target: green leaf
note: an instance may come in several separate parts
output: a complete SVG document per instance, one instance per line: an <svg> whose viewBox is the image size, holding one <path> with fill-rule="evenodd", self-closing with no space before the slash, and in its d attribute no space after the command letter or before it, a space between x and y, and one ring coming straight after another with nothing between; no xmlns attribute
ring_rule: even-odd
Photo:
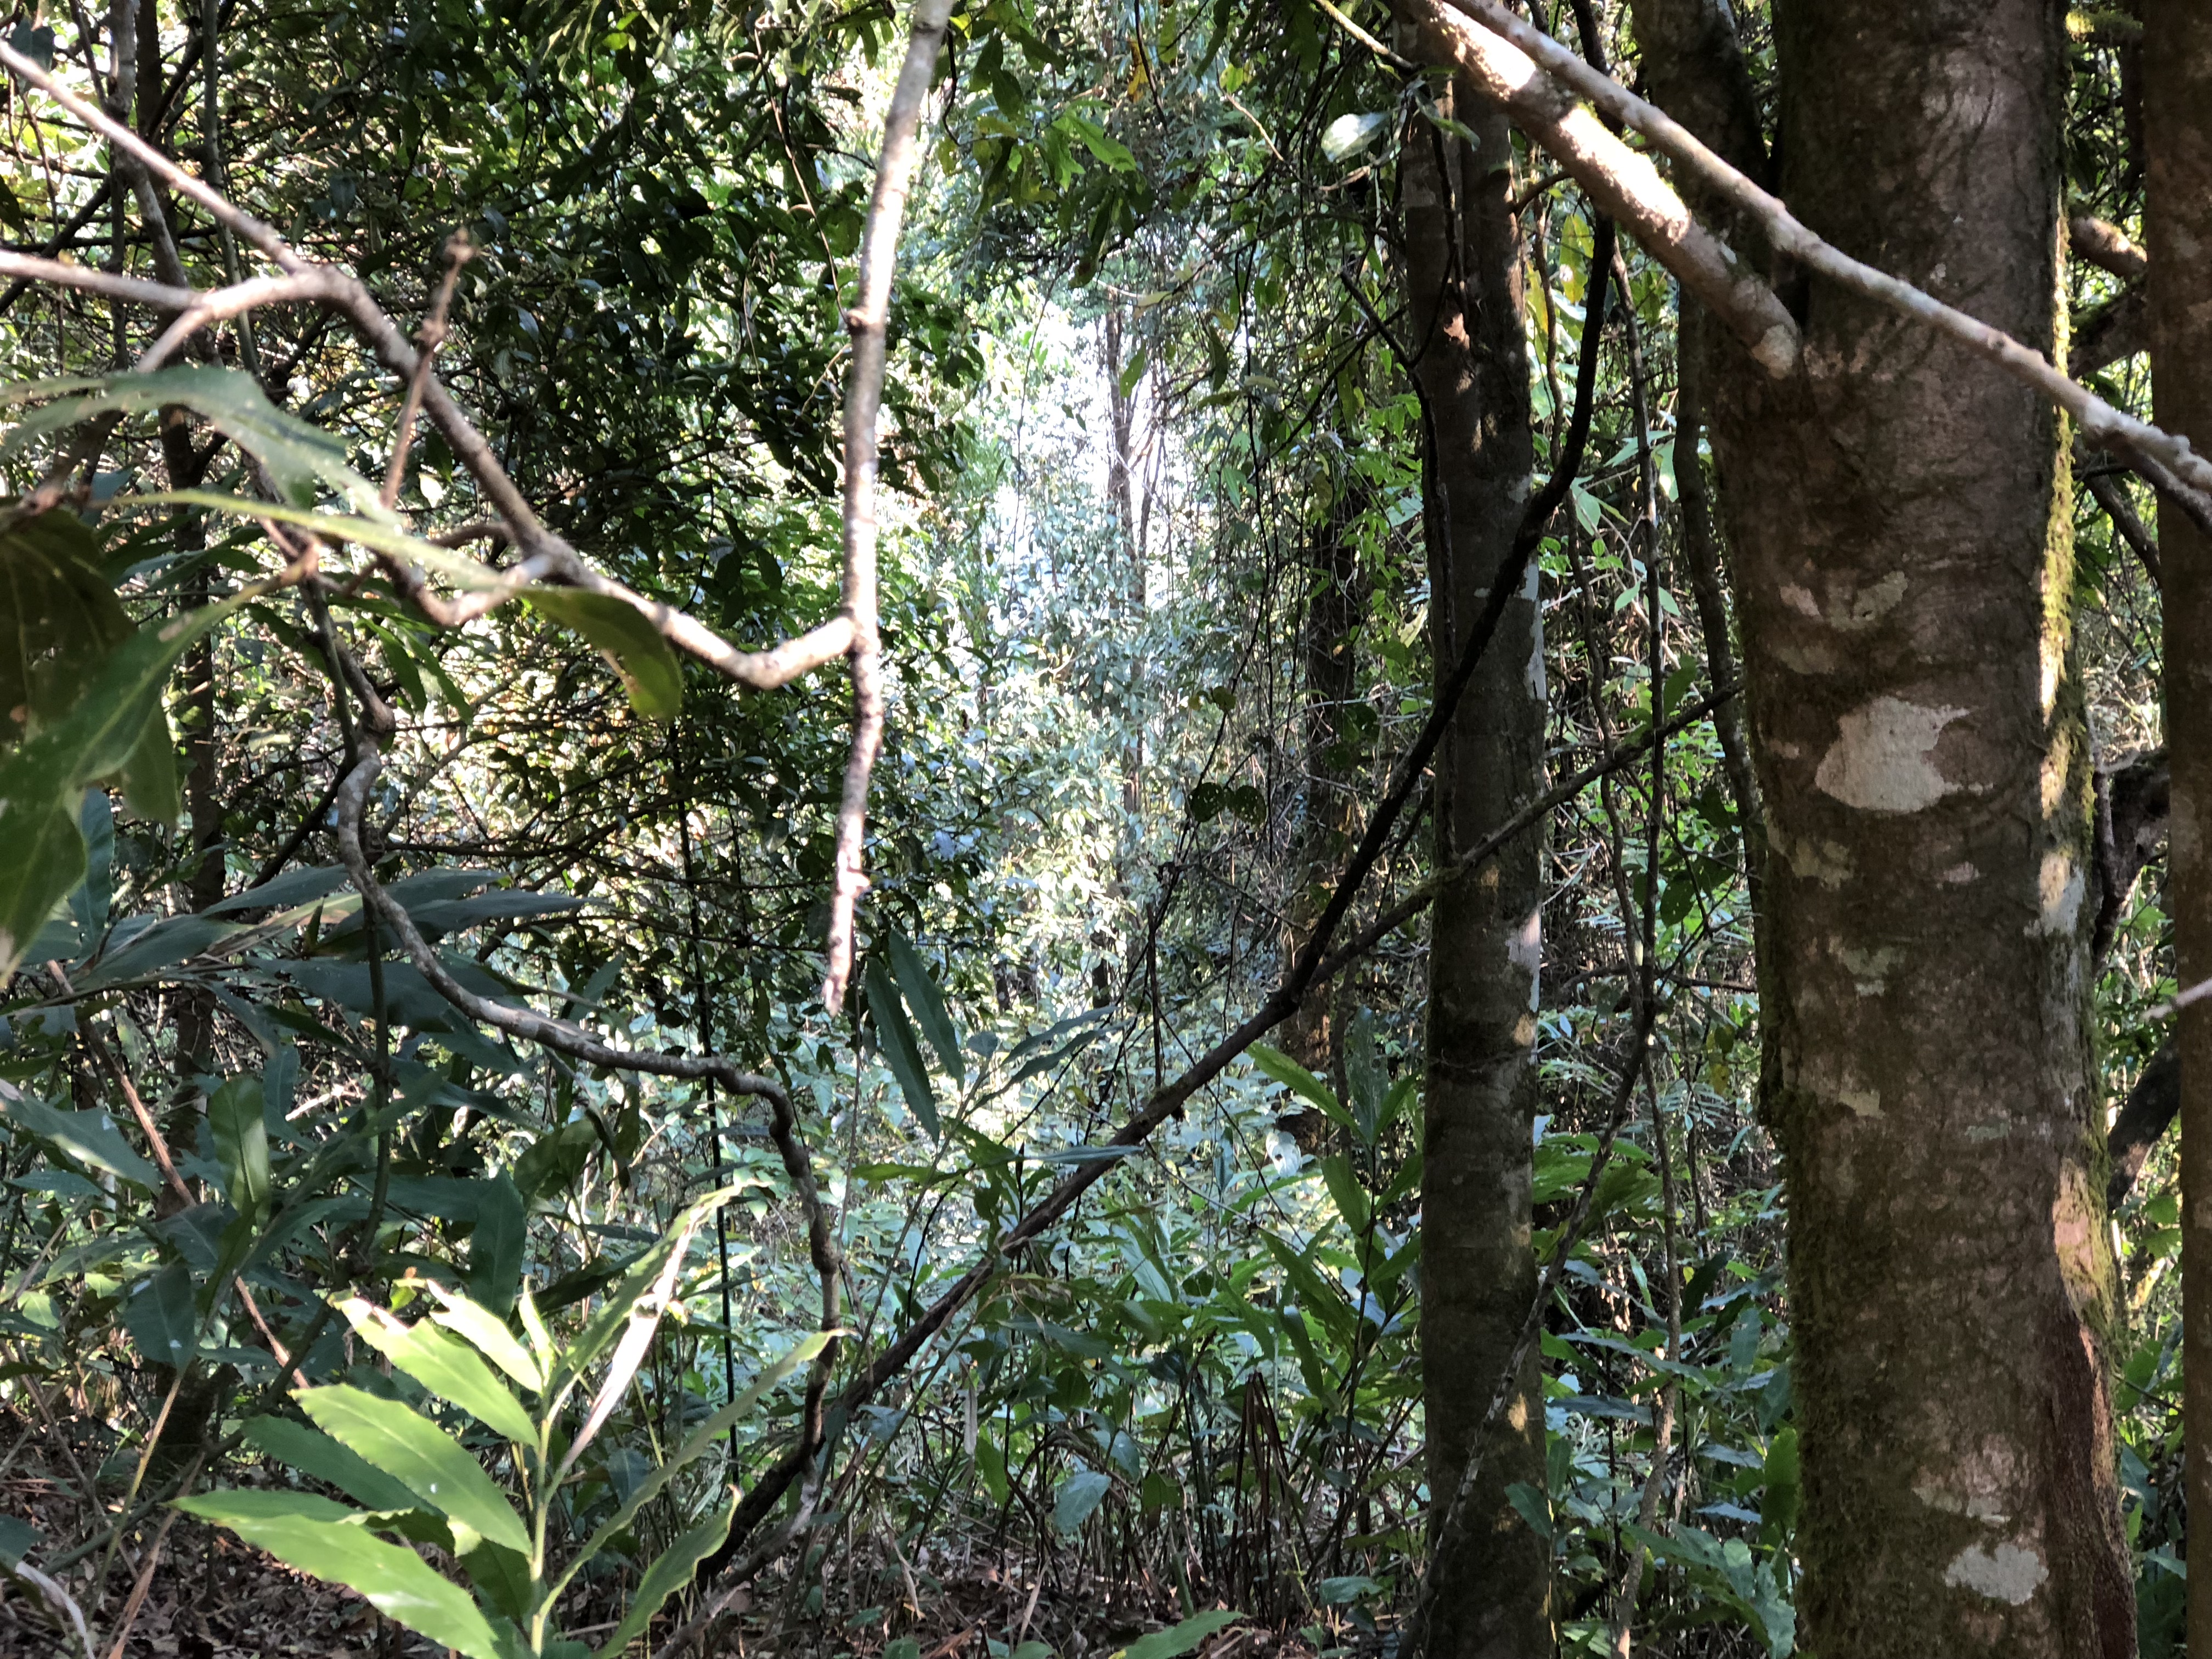
<svg viewBox="0 0 2212 1659"><path fill-rule="evenodd" d="M1357 1133L1357 1126L1350 1114L1340 1104L1334 1091L1313 1073L1285 1054L1269 1045L1255 1042L1248 1052L1255 1065L1269 1078L1282 1084L1309 1102L1331 1121Z"/></svg>
<svg viewBox="0 0 2212 1659"><path fill-rule="evenodd" d="M1170 1628L1146 1636L1126 1649L1118 1650L1109 1659L1181 1659L1195 1650L1211 1636L1246 1617L1240 1611L1213 1610L1200 1613Z"/></svg>
<svg viewBox="0 0 2212 1659"><path fill-rule="evenodd" d="M155 1190L164 1183L155 1167L132 1150L112 1120L101 1111L60 1112L27 1095L15 1094L7 1101L6 1114L19 1127L89 1166Z"/></svg>
<svg viewBox="0 0 2212 1659"><path fill-rule="evenodd" d="M903 934L894 930L888 933L888 951L895 977L904 1000L945 1070L958 1084L966 1081L964 1059L956 1030L939 988L917 950Z"/></svg>
<svg viewBox="0 0 2212 1659"><path fill-rule="evenodd" d="M1334 1154L1322 1160L1322 1169L1326 1186L1349 1231L1355 1238L1364 1235L1368 1226L1369 1209L1367 1196L1352 1169L1349 1158Z"/></svg>
<svg viewBox="0 0 2212 1659"><path fill-rule="evenodd" d="M1311 1315L1339 1341L1348 1343L1354 1333L1357 1316L1341 1292L1325 1281L1306 1259L1285 1241L1270 1233L1261 1233L1262 1241L1284 1269L1304 1310Z"/></svg>
<svg viewBox="0 0 2212 1659"><path fill-rule="evenodd" d="M590 1359L580 1357L590 1338L594 1353L614 1327L608 1318L617 1300L622 1304L620 1337L585 1420L568 1446L560 1468L563 1475L605 1424L642 1363L675 1288L690 1239L708 1215L750 1183L740 1182L719 1188L689 1205L638 1268L634 1269L572 1348L568 1362L579 1376ZM648 1278L641 1270L659 1263Z"/></svg>
<svg viewBox="0 0 2212 1659"><path fill-rule="evenodd" d="M526 1389L535 1392L543 1389L545 1378L541 1366L497 1316L468 1297L447 1291L434 1280L427 1280L424 1285L441 1304L441 1310L431 1316L435 1323L462 1336Z"/></svg>
<svg viewBox="0 0 2212 1659"><path fill-rule="evenodd" d="M361 1298L352 1298L339 1305L356 1334L429 1392L456 1405L511 1441L534 1446L538 1441L538 1427L527 1411L477 1354L454 1337L426 1321L410 1326L384 1310Z"/></svg>
<svg viewBox="0 0 2212 1659"><path fill-rule="evenodd" d="M297 1391L295 1397L317 1425L414 1493L419 1499L486 1540L528 1555L530 1538L520 1519L471 1454L434 1425L401 1402L383 1399L347 1384Z"/></svg>
<svg viewBox="0 0 2212 1659"><path fill-rule="evenodd" d="M1326 159L1338 163L1368 149L1391 126L1391 116L1383 112L1347 113L1332 121L1321 135L1321 149Z"/></svg>
<svg viewBox="0 0 2212 1659"><path fill-rule="evenodd" d="M1774 1435L1765 1459L1764 1492L1760 1504L1762 1539L1778 1545L1787 1540L1794 1530L1802 1495L1798 1433L1794 1427L1784 1427Z"/></svg>
<svg viewBox="0 0 2212 1659"><path fill-rule="evenodd" d="M241 603L236 599L140 629L109 656L66 717L0 758L0 842L9 852L0 862L0 985L4 985L48 915L85 874L87 849L78 821L79 796L86 784L123 769L137 748L148 721L157 711L170 671L192 642Z"/></svg>
<svg viewBox="0 0 2212 1659"><path fill-rule="evenodd" d="M864 990L885 1059L899 1085L906 1102L933 1138L941 1137L937 1103L918 1042L896 988L879 961L870 961L863 975Z"/></svg>
<svg viewBox="0 0 2212 1659"><path fill-rule="evenodd" d="M600 1524L551 1587L548 1595L556 1598L573 1576L619 1534L679 1471L704 1455L727 1431L752 1413L762 1398L800 1365L811 1361L833 1338L833 1334L817 1332L802 1340L775 1362L758 1373L744 1390L699 1425L673 1455L638 1484L614 1514Z"/></svg>
<svg viewBox="0 0 2212 1659"><path fill-rule="evenodd" d="M265 1415L251 1419L242 1428L243 1437L263 1454L340 1490L370 1510L396 1510L415 1507L415 1497L403 1484L373 1466L340 1442L308 1425L290 1419Z"/></svg>
<svg viewBox="0 0 2212 1659"><path fill-rule="evenodd" d="M690 1583L700 1563L719 1548L728 1534L738 1498L733 1487L726 1501L686 1532L658 1557L647 1570L622 1620L599 1652L613 1659L648 1627L652 1619L668 1597Z"/></svg>
<svg viewBox="0 0 2212 1659"><path fill-rule="evenodd" d="M360 1526L299 1513L270 1514L266 1504L246 1500L279 1497L274 1493L223 1492L178 1501L175 1508L221 1525L295 1569L355 1589L382 1613L434 1643L456 1650L468 1659L508 1659L490 1624L467 1593L432 1570L413 1550L378 1540Z"/></svg>
<svg viewBox="0 0 2212 1659"><path fill-rule="evenodd" d="M526 1210L520 1192L510 1174L505 1172L477 1183L480 1197L469 1249L468 1288L472 1297L498 1320L513 1306L523 1267L527 1231Z"/></svg>
<svg viewBox="0 0 2212 1659"><path fill-rule="evenodd" d="M12 453L27 442L105 411L147 413L171 404L190 408L263 462L282 492L300 507L311 505L323 489L344 499L358 512L392 524L396 516L381 506L378 488L349 468L340 439L271 405L252 376L236 370L197 365L167 368L149 374L124 374L90 380L54 381L10 387L10 400L70 392L27 415L0 445L0 454Z"/></svg>
<svg viewBox="0 0 2212 1659"><path fill-rule="evenodd" d="M228 1197L243 1216L260 1215L270 1197L270 1170L262 1079L249 1073L227 1081L209 1100L208 1115L217 1161L224 1171Z"/></svg>
<svg viewBox="0 0 2212 1659"><path fill-rule="evenodd" d="M605 654L622 679L635 712L647 718L664 720L679 713L682 698L682 673L666 642L647 618L621 599L578 589L536 586L522 589L519 596L542 615L577 632Z"/></svg>
<svg viewBox="0 0 2212 1659"><path fill-rule="evenodd" d="M183 1261L173 1262L132 1286L124 1309L124 1322L137 1348L149 1362L180 1369L196 1351L198 1325L191 1271Z"/></svg>
<svg viewBox="0 0 2212 1659"><path fill-rule="evenodd" d="M1081 1468L1067 1475L1055 1490L1052 1516L1055 1528L1064 1534L1073 1534L1091 1516L1110 1489L1112 1478L1105 1473Z"/></svg>

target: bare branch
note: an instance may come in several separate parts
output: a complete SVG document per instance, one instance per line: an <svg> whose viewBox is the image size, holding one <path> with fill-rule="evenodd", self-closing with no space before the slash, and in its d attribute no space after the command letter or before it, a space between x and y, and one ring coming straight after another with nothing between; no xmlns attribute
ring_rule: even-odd
<svg viewBox="0 0 2212 1659"><path fill-rule="evenodd" d="M1638 131L1679 164L1692 169L1721 197L1759 222L1774 249L1822 276L1917 319L1988 359L2072 415L2088 441L2123 455L2212 535L2212 463L2196 454L2186 439L2130 416L2060 372L2042 354L1893 276L1852 258L1812 233L1776 198L1717 155L1680 124L1493 0L1424 0L1425 12L1452 42L1455 61L1500 87L1495 95L1522 121L1516 97L1534 103L1547 115L1568 88L1615 119ZM1593 192L1603 173L1597 159L1556 143L1552 125L1522 120L1525 129ZM1657 258L1712 305L1674 263L1662 226L1649 226L1632 216L1624 221ZM1545 98L1525 91L1547 76L1557 78ZM1724 319L1741 331L1737 316L1717 306ZM1443 3L1464 15L1455 18L1442 11Z"/></svg>
<svg viewBox="0 0 2212 1659"><path fill-rule="evenodd" d="M887 114L876 184L860 249L858 302L845 318L854 351L845 406L842 611L852 627L848 651L854 696L853 737L838 816L823 1001L833 1015L842 1009L852 972L857 903L868 884L863 865L866 805L872 769L881 746L883 715L878 602L878 423L886 356L888 311L904 209L920 156L917 133L951 11L951 0L915 0L907 52Z"/></svg>
<svg viewBox="0 0 2212 1659"><path fill-rule="evenodd" d="M1448 58L1572 175L1601 210L1615 219L1737 335L1755 361L1778 379L1795 370L1801 349L1797 326L1778 297L1736 254L1702 226L1649 159L1629 148L1576 98L1499 35L1452 15L1436 0L1427 0L1416 8L1421 52Z"/></svg>
<svg viewBox="0 0 2212 1659"><path fill-rule="evenodd" d="M2111 222L2087 214L2076 214L2068 219L2070 247L2084 259L2125 282L2140 282L2148 272L2148 254Z"/></svg>
<svg viewBox="0 0 2212 1659"><path fill-rule="evenodd" d="M110 298L146 305L166 311L184 310L201 297L197 292L58 260L0 250L0 276L75 289Z"/></svg>

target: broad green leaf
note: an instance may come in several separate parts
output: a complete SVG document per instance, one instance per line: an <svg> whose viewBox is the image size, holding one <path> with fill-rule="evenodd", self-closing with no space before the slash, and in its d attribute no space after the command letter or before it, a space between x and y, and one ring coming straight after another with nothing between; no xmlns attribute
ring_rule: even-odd
<svg viewBox="0 0 2212 1659"><path fill-rule="evenodd" d="M441 1513L490 1541L527 1554L532 1546L522 1522L472 1455L437 1426L400 1401L383 1399L346 1384L296 1391L295 1398L317 1425Z"/></svg>
<svg viewBox="0 0 2212 1659"><path fill-rule="evenodd" d="M1052 1515L1054 1528L1065 1535L1077 1532L1097 1508L1111 1487L1111 1477L1104 1473L1080 1468L1066 1476L1055 1490Z"/></svg>
<svg viewBox="0 0 2212 1659"><path fill-rule="evenodd" d="M298 506L310 505L322 489L345 498L357 511L393 523L395 515L381 506L378 489L346 465L344 446L338 438L271 405L251 375L236 370L196 365L166 368L149 374L122 374L92 381L52 383L57 391L70 392L31 412L0 443L0 453L11 453L32 440L107 410L143 413L176 404L191 409L262 461L280 489ZM15 396L40 395L35 386L15 388Z"/></svg>
<svg viewBox="0 0 2212 1659"><path fill-rule="evenodd" d="M469 1659L509 1659L489 1622L466 1592L434 1571L413 1550L378 1539L360 1526L296 1513L273 1515L247 1500L278 1495L223 1492L178 1501L175 1508L227 1528L297 1571L351 1588L386 1616L430 1640L457 1650Z"/></svg>
<svg viewBox="0 0 2212 1659"><path fill-rule="evenodd" d="M534 1392L543 1389L545 1378L538 1361L508 1329L505 1323L484 1307L464 1296L446 1290L434 1280L425 1281L426 1287L441 1307L431 1318L438 1324L465 1339L523 1388Z"/></svg>
<svg viewBox="0 0 2212 1659"><path fill-rule="evenodd" d="M27 1095L16 1094L6 1102L8 1117L27 1133L52 1143L88 1165L154 1190L165 1183L155 1167L132 1150L112 1120L100 1110L63 1113Z"/></svg>
<svg viewBox="0 0 2212 1659"><path fill-rule="evenodd" d="M270 1194L270 1170L261 1078L248 1073L228 1080L209 1098L208 1116L217 1160L223 1170L229 1199L243 1216L258 1215L268 1204Z"/></svg>
<svg viewBox="0 0 2212 1659"><path fill-rule="evenodd" d="M396 1510L414 1507L416 1501L410 1490L392 1476L379 1470L344 1444L312 1427L290 1419L264 1415L250 1419L242 1428L243 1438L262 1453L341 1491L371 1510Z"/></svg>
<svg viewBox="0 0 2212 1659"><path fill-rule="evenodd" d="M1247 1052L1255 1066L1266 1075L1287 1087L1310 1103L1332 1121L1357 1133L1358 1125L1326 1084L1288 1055L1267 1044L1255 1042Z"/></svg>
<svg viewBox="0 0 2212 1659"><path fill-rule="evenodd" d="M1774 1433L1765 1460L1764 1492L1760 1504L1763 1539L1778 1545L1786 1541L1795 1528L1802 1493L1798 1431L1793 1427L1785 1427Z"/></svg>
<svg viewBox="0 0 2212 1659"><path fill-rule="evenodd" d="M1391 126L1391 116L1383 112L1347 113L1333 120L1322 134L1321 147L1324 157L1332 161L1341 161L1370 147Z"/></svg>
<svg viewBox="0 0 2212 1659"><path fill-rule="evenodd" d="M109 656L66 716L0 759L0 843L9 849L0 864L0 985L4 985L48 915L86 873L86 847L77 818L81 793L86 784L121 769L137 748L147 723L159 710L161 691L176 661L198 636L229 614L241 601L235 599L139 629Z"/></svg>
<svg viewBox="0 0 2212 1659"><path fill-rule="evenodd" d="M604 653L622 679L637 714L655 720L671 719L681 710L682 674L671 649L650 621L629 605L615 596L569 588L535 586L522 589L520 596L539 613L579 634Z"/></svg>
<svg viewBox="0 0 2212 1659"><path fill-rule="evenodd" d="M511 1176L505 1171L477 1183L481 1198L470 1239L468 1282L471 1295L497 1320L512 1306L524 1264L527 1218L522 1196Z"/></svg>
<svg viewBox="0 0 2212 1659"><path fill-rule="evenodd" d="M100 545L92 532L75 513L55 510L0 531L0 744L12 744L46 728L69 712L109 653L131 635L133 626L100 567Z"/></svg>
<svg viewBox="0 0 2212 1659"><path fill-rule="evenodd" d="M181 1368L195 1352L198 1326L191 1274L184 1261L173 1262L132 1286L124 1306L124 1322L142 1354L149 1363Z"/></svg>
<svg viewBox="0 0 2212 1659"><path fill-rule="evenodd" d="M538 1425L513 1394L466 1345L427 1321L408 1325L384 1310L361 1298L351 1298L339 1306L356 1334L429 1392L459 1407L509 1440L534 1447L539 1439Z"/></svg>
<svg viewBox="0 0 2212 1659"><path fill-rule="evenodd" d="M965 1065L958 1037L939 990L917 950L903 934L894 930L888 934L888 951L895 978L904 1000L946 1073L958 1083L965 1083Z"/></svg>
<svg viewBox="0 0 2212 1659"><path fill-rule="evenodd" d="M647 1629L652 1619L668 1597L690 1583L700 1563L719 1548L727 1536L738 1502L738 1492L732 1487L726 1500L673 1542L647 1568L620 1624L599 1651L611 1659L622 1654L629 1643Z"/></svg>
<svg viewBox="0 0 2212 1659"><path fill-rule="evenodd" d="M1304 1310L1312 1315L1340 1341L1349 1343L1356 1326L1356 1316L1340 1292L1324 1281L1309 1261L1285 1242L1273 1234L1262 1232L1261 1240L1284 1269Z"/></svg>
<svg viewBox="0 0 2212 1659"><path fill-rule="evenodd" d="M885 1059L898 1083L908 1105L933 1139L941 1135L937 1104L918 1043L896 989L879 961L870 961L863 975L864 991Z"/></svg>
<svg viewBox="0 0 2212 1659"><path fill-rule="evenodd" d="M1213 1610L1200 1613L1167 1630L1152 1633L1111 1656L1111 1659L1179 1659L1193 1652L1210 1637L1246 1617L1240 1611Z"/></svg>

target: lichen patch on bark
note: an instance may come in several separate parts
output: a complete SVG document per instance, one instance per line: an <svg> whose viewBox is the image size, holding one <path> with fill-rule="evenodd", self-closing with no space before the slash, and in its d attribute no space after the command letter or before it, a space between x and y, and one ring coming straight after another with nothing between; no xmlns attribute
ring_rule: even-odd
<svg viewBox="0 0 2212 1659"><path fill-rule="evenodd" d="M1838 737L1819 764L1814 782L1824 793L1865 811L1908 813L1923 810L1960 787L1935 766L1930 756L1947 727L1969 712L1957 706L1927 708L1885 694L1838 719Z"/></svg>
<svg viewBox="0 0 2212 1659"><path fill-rule="evenodd" d="M2048 1568L2037 1553L2013 1544L2001 1543L1989 1550L1969 1546L1948 1565L1945 1583L2015 1607L2028 1601L2048 1575Z"/></svg>

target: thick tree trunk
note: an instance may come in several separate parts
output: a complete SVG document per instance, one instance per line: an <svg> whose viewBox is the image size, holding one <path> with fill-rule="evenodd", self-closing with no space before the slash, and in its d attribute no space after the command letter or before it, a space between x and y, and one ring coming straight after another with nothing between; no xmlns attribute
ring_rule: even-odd
<svg viewBox="0 0 2212 1659"><path fill-rule="evenodd" d="M2104 1340L2112 1302L2087 1008L2089 757L2071 651L2069 514L2061 422L2030 393L1868 301L1801 279L1784 289L1804 320L1804 368L1778 386L1723 344L1711 410L1745 635L1754 751L1769 828L1763 982L1778 1072L1771 1113L1787 1158L1792 1304L1805 1474L1801 1643L1826 1659L1893 1659L1898 1654L2100 1656L2133 1651L2130 1571L2118 1520ZM1942 0L1911 9L1861 0L1778 0L1784 194L1819 234L2048 350L2057 332L2063 41L2059 9L2039 0Z"/></svg>
<svg viewBox="0 0 2212 1659"><path fill-rule="evenodd" d="M1531 1234L1532 1128L1536 1082L1531 1061L1540 954L1541 846L1528 836L1439 898L1433 915L1429 991L1421 1330L1431 1490L1439 1513L1458 1486L1475 1431L1504 1371L1536 1287ZM1431 637L1438 678L1449 675L1516 532L1531 491L1532 445L1518 232L1510 205L1511 141L1504 121L1470 94L1452 91L1457 114L1480 137L1474 149L1418 120L1410 131L1403 179L1409 334L1431 434L1426 520L1431 580ZM1514 1396L1480 1449L1480 1476L1468 1510L1469 1544L1461 1559L1439 1560L1428 1653L1435 1659L1550 1655L1549 1546L1527 1526L1505 1497L1515 1482L1543 1487L1545 1440L1540 1370L1531 1352ZM1541 790L1545 696L1535 568L1523 593L1507 610L1435 763L1436 860L1441 868Z"/></svg>
<svg viewBox="0 0 2212 1659"><path fill-rule="evenodd" d="M2144 0L2142 63L2142 140L2147 181L2148 299L2156 421L2206 449L2212 447L2212 12L2199 0ZM2185 987L2212 977L2212 547L2183 513L2162 503L2158 521L2163 579L2166 728L2171 781L2167 896L2173 920L2178 977ZM2200 1001L2183 1010L2178 1025L2183 1231L2185 1492L2199 1538L2212 1531L2212 1003ZM2212 1654L2212 1566L2200 1550L2186 1600L2189 1651Z"/></svg>

